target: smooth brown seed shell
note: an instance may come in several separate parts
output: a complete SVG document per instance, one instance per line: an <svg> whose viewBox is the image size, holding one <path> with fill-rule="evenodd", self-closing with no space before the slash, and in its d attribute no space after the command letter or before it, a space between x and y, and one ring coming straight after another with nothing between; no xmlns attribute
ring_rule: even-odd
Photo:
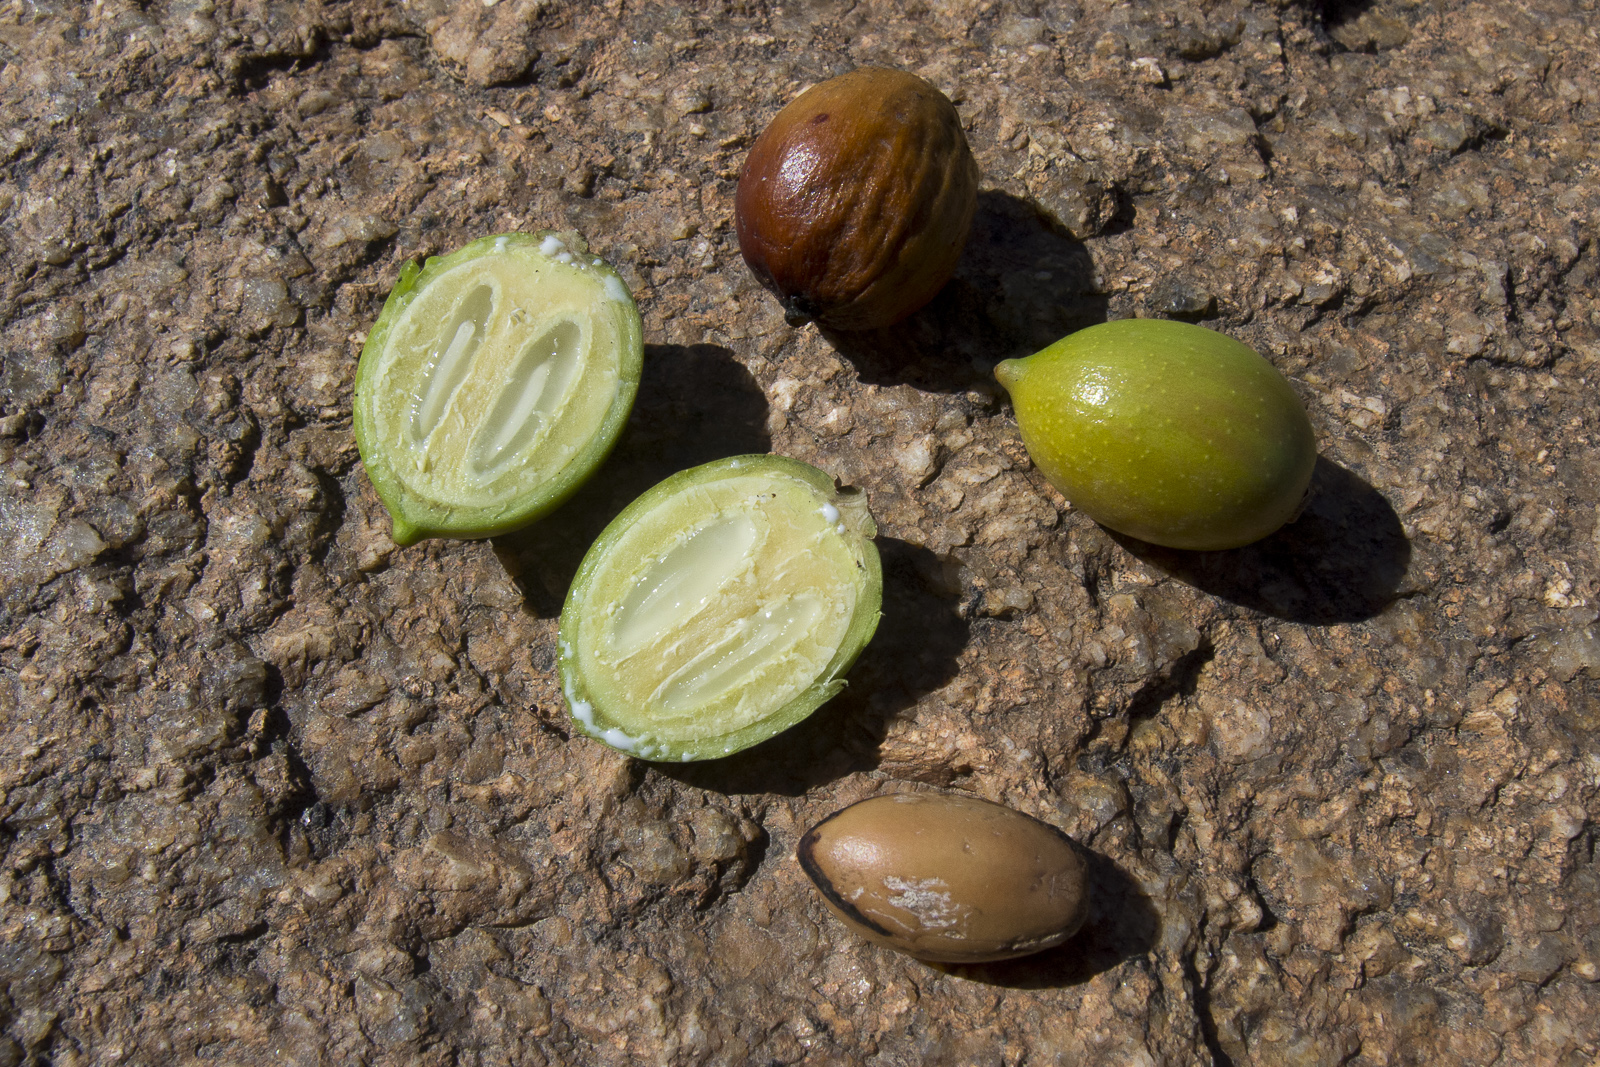
<svg viewBox="0 0 1600 1067"><path fill-rule="evenodd" d="M798 845L799 862L835 915L866 938L931 962L973 963L1015 958L1058 945L1080 929L1089 908L1085 863L1073 842L1054 827L1004 806L962 794L898 793L871 798L839 811L809 830Z"/></svg>
<svg viewBox="0 0 1600 1067"><path fill-rule="evenodd" d="M840 330L872 329L897 323L925 305L951 278L968 235L976 204L978 172L954 106L936 87L909 72L863 67L808 89L779 113L753 145L741 174L734 207L741 252L755 275L777 295L792 326L812 321Z"/></svg>

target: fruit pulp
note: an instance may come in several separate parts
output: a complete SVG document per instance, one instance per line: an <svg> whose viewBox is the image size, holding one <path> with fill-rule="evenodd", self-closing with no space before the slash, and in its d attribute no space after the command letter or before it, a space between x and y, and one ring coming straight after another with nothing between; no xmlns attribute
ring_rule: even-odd
<svg viewBox="0 0 1600 1067"><path fill-rule="evenodd" d="M658 761L718 758L754 744L800 721L843 687L843 675L876 628L881 602L881 568L871 539L876 531L860 493L838 490L826 474L797 461L771 456L741 456L681 472L649 491L621 513L584 557L561 619L560 673L575 729L633 755Z"/></svg>
<svg viewBox="0 0 1600 1067"><path fill-rule="evenodd" d="M573 492L607 455L630 411L642 367L642 332L638 312L626 285L602 260L582 252L576 238L544 233L488 236L419 269L408 263L365 345L357 374L354 422L363 461L394 522L394 541L403 545L427 536L482 537L510 531L547 513Z"/></svg>

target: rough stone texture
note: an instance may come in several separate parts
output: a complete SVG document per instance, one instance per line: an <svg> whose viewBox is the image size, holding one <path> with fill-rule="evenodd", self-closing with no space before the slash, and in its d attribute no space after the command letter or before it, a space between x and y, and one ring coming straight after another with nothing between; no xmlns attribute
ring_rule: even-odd
<svg viewBox="0 0 1600 1067"><path fill-rule="evenodd" d="M1600 871L1595 862L1600 720L1597 216L1600 212L1600 20L1583 0L1379 0L1364 6L1153 0L584 4L559 0L8 0L0 25L0 1064L261 1063L1063 1065L1589 1064L1600 1050ZM611 513L666 472L733 452L770 450L808 460L867 490L883 533L887 617L842 698L787 735L721 763L656 769L568 735L553 671L554 617L578 558ZM393 546L351 438L355 356L401 263L494 230L580 229L639 294L650 345L638 409L615 456L582 496L537 528L496 543ZM1092 321L1141 314L1195 318L1255 345L1296 383L1323 444L1317 495L1301 521L1253 548L1201 557L1115 540L1077 513L1032 470L991 367ZM987 189L959 276L931 310L883 336L792 331L740 262L729 217L744 147L800 87L865 62L908 66L946 89L966 121ZM1049 955L1008 965L940 970L861 942L828 917L791 858L799 833L848 801L918 784L963 788L1055 822L1090 850L1098 903L1085 933Z"/></svg>

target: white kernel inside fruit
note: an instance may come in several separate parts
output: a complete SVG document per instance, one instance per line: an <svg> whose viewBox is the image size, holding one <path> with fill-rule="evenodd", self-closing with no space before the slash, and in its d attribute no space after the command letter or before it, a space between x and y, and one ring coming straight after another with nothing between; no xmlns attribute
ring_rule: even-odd
<svg viewBox="0 0 1600 1067"><path fill-rule="evenodd" d="M802 592L782 603L760 609L754 615L738 620L721 635L718 644L707 649L673 674L659 687L657 694L663 707L672 712L681 712L715 700L751 676L760 674L771 664L783 661L825 615L827 606L820 597Z"/></svg>
<svg viewBox="0 0 1600 1067"><path fill-rule="evenodd" d="M425 376L426 386L415 398L410 425L412 442L424 444L441 422L444 412L471 368L473 358L482 341L496 301L493 286L479 285L472 289L459 303L451 320L434 336Z"/></svg>
<svg viewBox="0 0 1600 1067"><path fill-rule="evenodd" d="M616 612L607 635L611 649L622 659L638 651L641 647L680 627L709 604L720 589L748 570L761 534L748 514L733 514L699 529L644 570L636 580Z"/></svg>
<svg viewBox="0 0 1600 1067"><path fill-rule="evenodd" d="M619 352L629 326L605 282L615 276L576 263L560 242L548 236L539 244L495 245L496 253L469 258L427 281L392 327L372 380L381 384L367 400L376 439L385 443L391 468L410 494L434 509L483 509L514 501L554 478L583 451L620 390Z"/></svg>
<svg viewBox="0 0 1600 1067"><path fill-rule="evenodd" d="M476 432L470 451L470 469L477 475L494 474L536 442L565 404L582 368L584 352L582 326L571 320L561 320L529 342L515 362L493 411Z"/></svg>
<svg viewBox="0 0 1600 1067"><path fill-rule="evenodd" d="M606 716L595 724L658 745L703 741L740 730L777 712L823 676L850 627L858 600L859 540L830 520L816 489L795 479L730 469L719 480L687 486L643 514L612 543L588 582L573 648L586 694Z"/></svg>

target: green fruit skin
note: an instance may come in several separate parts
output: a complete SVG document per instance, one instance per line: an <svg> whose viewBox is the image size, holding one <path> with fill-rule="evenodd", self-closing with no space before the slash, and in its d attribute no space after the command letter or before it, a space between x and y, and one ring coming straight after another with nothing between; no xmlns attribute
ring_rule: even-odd
<svg viewBox="0 0 1600 1067"><path fill-rule="evenodd" d="M1010 391L1025 446L1040 471L1078 508L1106 527L1156 545L1195 550L1234 549L1268 536L1295 515L1308 488L1318 452L1304 406L1284 377L1265 359L1237 340L1195 325L1165 320L1131 319L1105 323L1076 332L1029 357L999 363L995 376Z"/></svg>
<svg viewBox="0 0 1600 1067"><path fill-rule="evenodd" d="M586 589L605 556L637 518L686 486L741 467L754 467L788 475L811 485L826 499L837 493L832 477L802 461L773 455L742 455L716 461L672 475L632 502L611 522L587 552L572 583L560 618L558 672L574 730L637 758L655 762L685 762L721 758L753 746L801 722L846 687L844 676L873 637L882 614L882 574L880 557L872 540L877 528L863 510L861 589L853 617L835 655L812 684L771 715L734 732L707 738L699 742L675 742L671 746L651 745L648 738L630 748L619 745L607 734L611 723L584 682L578 664L578 619L586 604ZM592 708L593 726L586 725L573 710L579 703Z"/></svg>
<svg viewBox="0 0 1600 1067"><path fill-rule="evenodd" d="M565 502L603 462L614 446L630 414L642 371L643 353L642 322L635 307L628 318L620 360L618 394L589 444L535 494L520 498L508 506L490 509L460 509L431 507L413 498L392 470L365 415L362 397L376 386L373 373L390 332L412 300L435 277L466 260L520 245L537 246L555 231L542 230L533 234L513 233L485 236L444 257L430 257L420 269L412 260L402 266L401 273L363 347L354 386L353 423L359 451L368 476L392 516L392 540L403 548L429 537L480 539L511 532L533 523ZM616 274L608 263L592 268L600 272Z"/></svg>

